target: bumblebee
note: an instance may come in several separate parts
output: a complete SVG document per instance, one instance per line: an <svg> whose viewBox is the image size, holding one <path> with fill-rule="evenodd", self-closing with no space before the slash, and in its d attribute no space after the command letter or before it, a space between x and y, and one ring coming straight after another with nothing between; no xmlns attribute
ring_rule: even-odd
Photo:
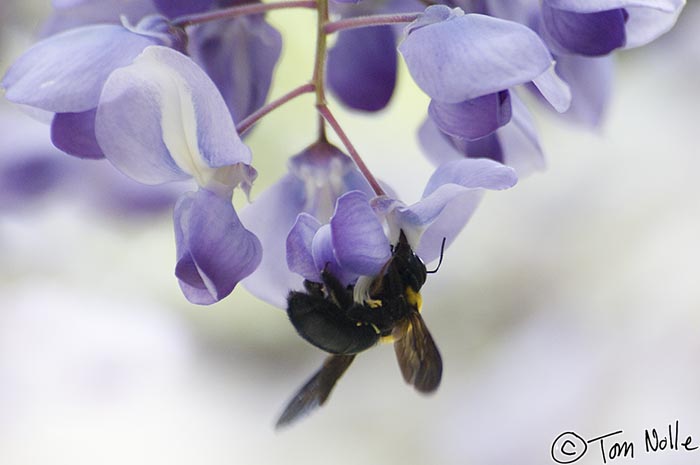
<svg viewBox="0 0 700 465"><path fill-rule="evenodd" d="M421 302L420 290L426 280L427 274L438 270L427 271L425 265L410 247L402 231L398 243L392 247L392 255L378 275L367 286L358 284L345 287L334 275L325 270L321 272L321 283L304 280L305 292L290 291L287 310L290 321L300 336L313 345L331 354L324 361L321 367L295 394L276 423L277 428L287 425L325 403L336 383L353 361L357 354L381 342L393 342L398 363L405 381L421 393L431 393L439 386L442 374L442 362L440 354L420 314Z"/></svg>

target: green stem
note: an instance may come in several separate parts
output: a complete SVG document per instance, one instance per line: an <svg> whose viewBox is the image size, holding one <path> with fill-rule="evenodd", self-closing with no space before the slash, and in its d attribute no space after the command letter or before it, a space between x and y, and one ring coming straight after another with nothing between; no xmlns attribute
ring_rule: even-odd
<svg viewBox="0 0 700 465"><path fill-rule="evenodd" d="M237 125L237 132L241 135L251 128L256 123L267 114L291 100L305 93L312 92L314 91L314 84L310 83L307 83L296 88L277 99L263 106L243 120Z"/></svg>
<svg viewBox="0 0 700 465"><path fill-rule="evenodd" d="M372 174L349 139L340 125L337 121L327 105L317 106L318 111L333 129L341 140L358 169L368 182L378 197L386 194L376 179Z"/></svg>
<svg viewBox="0 0 700 465"><path fill-rule="evenodd" d="M423 12L415 12L417 13L393 14L389 14L365 16L347 18L328 23L324 28L326 34L332 34L344 30L367 27L395 24L409 23L415 21Z"/></svg>
<svg viewBox="0 0 700 465"><path fill-rule="evenodd" d="M386 195L382 188L369 170L327 105L325 94L325 68L327 56L327 28L330 23L329 19L328 0L317 0L317 37L315 61L312 82L315 86L316 100L316 107L321 117L319 121L319 141L324 141L326 136L325 131L325 121L329 124L341 140L358 169L378 196Z"/></svg>
<svg viewBox="0 0 700 465"><path fill-rule="evenodd" d="M328 0L317 0L317 33L316 50L314 67L312 81L315 86L316 92L316 106L326 105L325 94L325 67L327 55L327 35L324 29L329 20L328 4Z"/></svg>

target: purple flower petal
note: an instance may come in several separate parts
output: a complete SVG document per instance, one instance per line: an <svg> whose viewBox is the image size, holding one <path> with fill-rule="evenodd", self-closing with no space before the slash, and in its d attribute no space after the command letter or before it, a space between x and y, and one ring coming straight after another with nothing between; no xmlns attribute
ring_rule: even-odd
<svg viewBox="0 0 700 465"><path fill-rule="evenodd" d="M297 216L296 221L289 232L286 241L286 262L289 270L302 276L309 281L320 282L320 272L323 268L323 264L319 267L314 260L313 245L317 231L321 228L321 224L312 216L306 213L302 213Z"/></svg>
<svg viewBox="0 0 700 465"><path fill-rule="evenodd" d="M452 16L445 20L417 28L408 26L409 34L398 47L417 85L431 97L442 102L457 103L506 89L515 85L528 82L539 76L551 66L553 60L547 48L535 32L521 24L477 14Z"/></svg>
<svg viewBox="0 0 700 465"><path fill-rule="evenodd" d="M248 290L260 298L282 308L286 307L286 298L290 289L302 289L302 280L298 273L314 281L319 281L319 269L315 269L311 255L311 239L295 243L296 255L302 246L306 248L309 266L301 268L294 264L294 272L279 264L288 262L290 250L284 245L293 234L289 232L297 220L297 214L304 212L322 223L328 222L333 214L337 198L350 190L361 190L369 194L373 191L357 170L350 158L335 147L327 143L316 143L289 160L290 173L265 191L240 213L241 219L259 238L265 251L260 267L243 282Z"/></svg>
<svg viewBox="0 0 700 465"><path fill-rule="evenodd" d="M328 56L328 83L331 90L343 103L351 108L370 112L380 110L388 104L395 88L397 71L396 47L393 29L389 26L374 27L353 29L340 32L337 41Z"/></svg>
<svg viewBox="0 0 700 465"><path fill-rule="evenodd" d="M456 161L449 162L438 167L429 180L422 196L424 200L435 192L440 187L447 184L453 184L469 189L480 189L501 190L509 188L516 184L517 178L515 171L511 168L489 159L464 159Z"/></svg>
<svg viewBox="0 0 700 465"><path fill-rule="evenodd" d="M92 109L85 112L77 113L57 113L54 117L51 127L51 138L54 145L61 150L69 154L82 158L100 159L105 157L95 137L95 120L96 110Z"/></svg>
<svg viewBox="0 0 700 465"><path fill-rule="evenodd" d="M493 1L484 2L487 14L496 17L520 23L532 28L533 22L540 15L540 2L534 2L530 0L497 0Z"/></svg>
<svg viewBox="0 0 700 465"><path fill-rule="evenodd" d="M411 206L398 211L398 217L410 243L420 243L416 250L424 261L429 262L438 257L441 240L445 238L449 244L465 225L478 205L483 189L500 190L512 187L518 181L514 170L491 160L485 159L464 159L447 163L438 168L428 182L422 200Z"/></svg>
<svg viewBox="0 0 700 465"><path fill-rule="evenodd" d="M404 34L409 35L414 31L427 26L460 17L464 15L464 11L460 8L451 8L445 5L439 4L435 5L431 5L425 9L422 15L418 16L416 20L404 27Z"/></svg>
<svg viewBox="0 0 700 465"><path fill-rule="evenodd" d="M249 205L240 212L241 221L259 238L264 251L261 262L256 271L243 281L244 286L254 295L280 308L286 308L286 298L290 289L302 289L302 278L287 266L289 249L285 247L289 234L305 204L303 183L291 175L286 175L282 179L266 190ZM309 239L307 246L310 255L311 239Z"/></svg>
<svg viewBox="0 0 700 465"><path fill-rule="evenodd" d="M554 66L553 66L531 82L536 86L543 96L552 106L558 112L565 112L569 107L571 103L571 92L567 83L565 82L556 74Z"/></svg>
<svg viewBox="0 0 700 465"><path fill-rule="evenodd" d="M438 166L449 161L458 160L465 156L454 147L450 142L450 138L440 130L432 119L426 118L418 131L418 138L421 149L428 159L434 166Z"/></svg>
<svg viewBox="0 0 700 465"><path fill-rule="evenodd" d="M158 10L167 17L174 18L183 15L206 11L212 4L214 0L152 0Z"/></svg>
<svg viewBox="0 0 700 465"><path fill-rule="evenodd" d="M187 299L193 303L205 305L214 303L229 295L238 282L253 272L260 262L262 251L260 243L256 237L241 224L230 201L203 189L194 193L188 193L182 196L175 207L174 220L177 251L177 262L175 273L179 280L180 286Z"/></svg>
<svg viewBox="0 0 700 465"><path fill-rule="evenodd" d="M264 104L271 84L273 70L280 56L282 41L280 33L266 22L263 16L251 16L205 24L193 30L190 36L190 55L209 75L220 91L226 102L235 122L239 122Z"/></svg>
<svg viewBox="0 0 700 465"><path fill-rule="evenodd" d="M290 270L313 282L321 282L320 272L325 269L345 284L349 284L358 278L356 274L350 273L339 265L335 256L332 239L330 224L321 225L314 217L302 212L298 217L287 238L286 244L287 250L287 264Z"/></svg>
<svg viewBox="0 0 700 465"><path fill-rule="evenodd" d="M612 93L613 61L611 56L599 57L585 57L572 55L558 56L556 68L557 72L570 87L572 96L571 106L564 115L579 123L592 127L599 126Z"/></svg>
<svg viewBox="0 0 700 465"><path fill-rule="evenodd" d="M439 166L447 162L461 159L465 156L471 158L488 158L511 167L515 169L520 177L524 177L534 171L544 169L544 159L532 117L528 110L516 94L511 94L512 117L510 123L500 128L494 133L482 138L471 141L452 137L442 132L431 119L427 118L419 130L419 139L423 150L434 165Z"/></svg>
<svg viewBox="0 0 700 465"><path fill-rule="evenodd" d="M601 12L616 9L624 9L627 15L625 27L626 33L626 43L625 48L632 48L647 44L669 30L675 23L685 3L685 0L547 0L549 7L581 13Z"/></svg>
<svg viewBox="0 0 700 465"><path fill-rule="evenodd" d="M356 282L359 275L350 268L342 266L339 263L335 251L333 240L332 226L328 223L319 228L314 237L312 243L312 253L315 266L318 271L325 270L329 272L339 280L342 284L347 285ZM319 277L314 280L320 282Z"/></svg>
<svg viewBox="0 0 700 465"><path fill-rule="evenodd" d="M78 5L83 4L89 3L90 0L53 0L52 2L52 6L57 9L73 7Z"/></svg>
<svg viewBox="0 0 700 465"><path fill-rule="evenodd" d="M506 90L500 92L489 94L470 100L458 103L444 103L432 100L429 107L429 115L442 131L452 136L471 140L481 138L493 132L500 127L508 123L511 117L510 93Z"/></svg>
<svg viewBox="0 0 700 465"><path fill-rule="evenodd" d="M664 6L673 7L668 9L662 9L660 4L657 8L628 7L626 10L629 16L626 24L627 36L626 48L632 48L645 45L667 32L674 26L682 10L684 4L684 0L673 0L675 1L661 2Z"/></svg>
<svg viewBox="0 0 700 465"><path fill-rule="evenodd" d="M565 53L571 53L589 56L601 56L625 45L625 13L623 9L612 9L604 11L588 13L581 13L558 9L551 6L548 2L544 0L542 7L542 14L545 36L553 47L553 51L560 54Z"/></svg>
<svg viewBox="0 0 700 465"><path fill-rule="evenodd" d="M498 135L499 130L484 137L473 140L450 138L454 146L463 154L470 158L487 158L496 161L500 163L504 163L504 155L502 146Z"/></svg>
<svg viewBox="0 0 700 465"><path fill-rule="evenodd" d="M318 219L323 223L330 221L335 209L337 199L342 195L352 190L359 190L369 195L373 195L373 190L358 170L351 158L334 146L325 142L320 142L309 147L289 160L289 171L303 184L305 192L305 198L303 210Z"/></svg>
<svg viewBox="0 0 700 465"><path fill-rule="evenodd" d="M502 128L497 132L504 155L504 162L509 166L515 169L519 177L524 177L535 171L543 170L545 166L544 155L539 140L532 115L522 101L514 95L512 99L513 116L510 123Z"/></svg>
<svg viewBox="0 0 700 465"><path fill-rule="evenodd" d="M334 252L331 234L331 228L329 224L319 226L312 239L311 248L314 271L316 269L316 276L319 276L319 271L324 269L329 271L336 276L339 268ZM321 282L317 277L314 281Z"/></svg>
<svg viewBox="0 0 700 465"><path fill-rule="evenodd" d="M426 262L438 257L441 242L444 237L449 244L469 219L479 202L483 189L505 189L511 187L518 181L513 169L487 159L463 159L443 164L431 176L421 201L407 207L389 203L384 205L375 201L375 206L386 212L390 207L394 210L388 213L388 220L392 231L403 230L409 243Z"/></svg>
<svg viewBox="0 0 700 465"><path fill-rule="evenodd" d="M172 23L166 18L160 15L150 15L142 18L134 25L124 22L123 25L133 33L153 38L160 45L172 48L182 53L185 53L188 40L188 36L185 30L179 27L174 27Z"/></svg>
<svg viewBox="0 0 700 465"><path fill-rule="evenodd" d="M121 26L113 25L95 25L67 31L40 41L23 54L10 68L2 81L2 86L7 90L6 97L11 101L39 108L53 112L83 112L96 107L104 83L112 71L128 64L149 45L156 44L155 40L131 32Z"/></svg>
<svg viewBox="0 0 700 465"><path fill-rule="evenodd" d="M342 196L338 199L335 213L330 223L331 227L333 247L338 262L344 270L361 275L375 276L391 256L390 245L379 220L370 205L366 194L358 191L352 191Z"/></svg>
<svg viewBox="0 0 700 465"><path fill-rule="evenodd" d="M484 191L460 189L454 186L446 186L438 192L436 201L444 202L444 207L436 218L420 235L418 246L414 248L417 254L425 263L429 263L439 257L442 241L445 240L446 246L450 245L466 225L478 206L484 193Z"/></svg>
<svg viewBox="0 0 700 465"><path fill-rule="evenodd" d="M240 141L227 108L215 86L203 71L189 58L171 49L163 47L148 47L133 63L112 73L105 85L97 112L96 125L97 139L107 158L124 173L136 180L149 184L171 181L193 176L200 186L207 186L218 175L217 168L250 162L250 150Z"/></svg>
<svg viewBox="0 0 700 465"><path fill-rule="evenodd" d="M444 133L438 127L429 117L424 122L419 130L419 139L423 150L433 165L438 166L448 161L457 160L467 157L472 158L487 158L504 164L504 155L499 135L503 131L499 130L479 139L470 140L457 138ZM503 128L511 127L510 123Z"/></svg>
<svg viewBox="0 0 700 465"><path fill-rule="evenodd" d="M681 6L684 0L545 0L551 7L574 12L585 13L605 11L618 8L639 7L646 7L669 12L673 11Z"/></svg>
<svg viewBox="0 0 700 465"><path fill-rule="evenodd" d="M128 22L132 24L136 23L143 17L157 12L150 1L136 0L71 0L59 2L55 0L52 3L54 8L51 14L41 28L40 37L47 37L66 30L88 25L106 23L121 24L120 18L125 17Z"/></svg>

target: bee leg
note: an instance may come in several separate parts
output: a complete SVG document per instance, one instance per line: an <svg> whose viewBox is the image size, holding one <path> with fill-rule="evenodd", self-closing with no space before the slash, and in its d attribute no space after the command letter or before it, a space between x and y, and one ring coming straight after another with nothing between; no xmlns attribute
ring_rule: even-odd
<svg viewBox="0 0 700 465"><path fill-rule="evenodd" d="M342 309L350 308L354 303L353 293L348 289L334 276L330 272L323 270L320 274L329 297Z"/></svg>
<svg viewBox="0 0 700 465"><path fill-rule="evenodd" d="M309 295L316 297L325 297L323 291L323 284L308 280L304 280L303 284L305 289Z"/></svg>

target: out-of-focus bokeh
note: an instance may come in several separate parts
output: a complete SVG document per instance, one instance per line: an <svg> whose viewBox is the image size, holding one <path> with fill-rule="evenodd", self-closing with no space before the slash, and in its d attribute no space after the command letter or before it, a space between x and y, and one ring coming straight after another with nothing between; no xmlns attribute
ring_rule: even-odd
<svg viewBox="0 0 700 465"><path fill-rule="evenodd" d="M537 116L549 167L508 191L488 194L467 229L446 253L443 265L424 287L424 317L441 350L445 368L443 383L437 394L425 398L404 385L389 345L362 354L338 385L327 406L287 430L275 432L272 424L293 392L320 364L324 355L297 337L282 310L264 305L241 289L211 308L188 305L173 276L175 250L169 207L154 208L147 214L129 215L101 201L102 174L92 161L69 160L70 170L86 168L36 195L0 209L0 465L69 464L371 464L549 464L552 441L564 431L576 431L584 440L623 430L609 441L634 443L634 464L695 464L700 460L700 451L645 452L645 428L665 435L678 419L681 444L688 434L700 445L700 152L699 146L700 4L690 0L675 29L649 47L619 54L613 101L600 132L582 131L539 111ZM411 135L422 120L427 103L403 69L392 107L375 117L339 112L339 119L372 170L410 202L417 199L430 170ZM285 171L285 160L313 140L316 122L310 97L304 97L269 116L249 139L260 176L252 198ZM273 93L276 97L307 79L312 67L312 12L275 12L269 16L287 38ZM0 72L27 46L49 10L49 0L3 0L0 6ZM1 167L11 155L8 141L27 130L33 144L47 148L48 129L2 101ZM603 464L598 440L577 464Z"/></svg>

